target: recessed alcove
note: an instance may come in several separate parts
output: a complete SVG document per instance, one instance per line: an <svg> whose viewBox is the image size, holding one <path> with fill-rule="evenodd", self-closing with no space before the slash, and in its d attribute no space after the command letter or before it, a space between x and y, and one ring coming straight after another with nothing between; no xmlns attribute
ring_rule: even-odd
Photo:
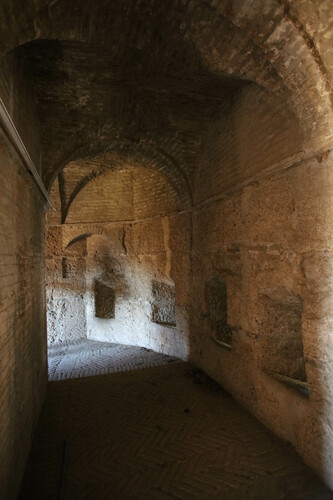
<svg viewBox="0 0 333 500"><path fill-rule="evenodd" d="M230 349L232 345L232 330L228 322L228 301L227 284L218 277L213 277L208 279L205 286L205 290L208 319L209 324L216 342L222 346Z"/></svg>
<svg viewBox="0 0 333 500"><path fill-rule="evenodd" d="M176 326L175 308L175 288L173 284L156 281L152 281L152 298L153 296L152 305L151 320L152 322L167 326L174 327Z"/></svg>
<svg viewBox="0 0 333 500"><path fill-rule="evenodd" d="M110 319L115 318L115 304L116 298L115 289L109 285L104 283L100 280L95 280L94 286L95 308L95 317L103 319Z"/></svg>
<svg viewBox="0 0 333 500"><path fill-rule="evenodd" d="M300 297L281 288L269 289L261 291L261 296L264 306L264 316L262 326L262 365L263 369L281 383L296 390L302 395L309 396L305 366L302 335L302 324L303 302Z"/></svg>
<svg viewBox="0 0 333 500"><path fill-rule="evenodd" d="M61 260L62 266L62 278L66 279L67 277L68 270L67 257L62 257L62 262Z"/></svg>

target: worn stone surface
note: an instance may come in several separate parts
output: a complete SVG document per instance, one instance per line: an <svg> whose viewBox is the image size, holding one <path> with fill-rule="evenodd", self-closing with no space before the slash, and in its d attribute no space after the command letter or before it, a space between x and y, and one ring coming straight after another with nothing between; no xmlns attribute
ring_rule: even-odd
<svg viewBox="0 0 333 500"><path fill-rule="evenodd" d="M170 236L167 228L189 227L188 214L179 216L158 218L151 221L127 223L118 222L98 224L64 225L60 236L65 248L61 254L51 253L47 255L48 339L50 344L57 344L84 338L89 338L109 342L121 342L153 348L165 353L178 356L184 359L188 356L189 346L188 320L187 316L189 296L189 235L184 237L170 231ZM102 319L96 312L96 280L103 282L108 288L112 288L114 296L114 317L110 319ZM158 322L152 322L152 312L157 304L153 284L157 280L166 284L169 290L172 282L176 283L179 293L166 295L159 303L160 313ZM63 252L66 256L73 272L63 279L61 273L61 265ZM67 309L63 307L61 300L66 300ZM49 227L50 233L54 238L53 227ZM74 252L78 244L82 250ZM68 246L71 241L80 240ZM85 241L85 247L80 244Z"/></svg>
<svg viewBox="0 0 333 500"><path fill-rule="evenodd" d="M264 315L262 323L260 325L260 330L265 333L263 337L262 348L262 360L263 368L294 379L306 382L306 377L304 355L302 336L302 314L303 312L302 303L298 297L292 296L274 291L266 290L263 293L264 307Z"/></svg>
<svg viewBox="0 0 333 500"><path fill-rule="evenodd" d="M66 342L69 338L73 341L86 338L87 325L85 307L86 278L85 273L85 263L86 243L85 239L74 242L64 253L62 250L62 236L61 228L46 227L46 295L47 317L48 345L51 345ZM64 274L64 258L66 263L66 271Z"/></svg>
<svg viewBox="0 0 333 500"><path fill-rule="evenodd" d="M278 434L292 442L303 456L327 481L331 482L332 438L330 429L332 420L332 397L330 367L331 333L331 248L332 244L330 219L332 162L330 154L326 159L301 163L290 170L280 174L273 174L250 186L240 186L238 192L226 199L209 204L200 211L196 211L194 219L193 276L193 322L192 359L227 388L232 394ZM204 295L204 281L218 272L227 285L228 295L227 323L233 328L233 344L231 352L219 348L211 341L211 330L206 320L207 310L201 299ZM270 371L307 383L310 399L294 390L283 377L276 379Z"/></svg>
<svg viewBox="0 0 333 500"><path fill-rule="evenodd" d="M167 325L172 326L176 326L175 309L175 293L174 286L170 285L170 284L153 281L152 284L152 292L153 296L152 309L152 313L151 317L153 322Z"/></svg>

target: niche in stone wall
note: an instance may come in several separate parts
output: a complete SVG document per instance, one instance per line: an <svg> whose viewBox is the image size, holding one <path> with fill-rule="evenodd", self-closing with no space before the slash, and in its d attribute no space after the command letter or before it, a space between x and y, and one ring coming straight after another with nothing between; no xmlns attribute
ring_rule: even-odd
<svg viewBox="0 0 333 500"><path fill-rule="evenodd" d="M68 257L62 257L62 276L63 278L67 278L68 271L67 258Z"/></svg>
<svg viewBox="0 0 333 500"><path fill-rule="evenodd" d="M153 281L152 284L152 297L153 295L152 307L151 320L156 323L168 326L176 327L175 308L175 289L174 284L166 283L165 282Z"/></svg>
<svg viewBox="0 0 333 500"><path fill-rule="evenodd" d="M102 319L110 319L115 318L115 303L116 297L115 288L105 283L100 280L95 280L94 288L95 306L95 316Z"/></svg>
<svg viewBox="0 0 333 500"><path fill-rule="evenodd" d="M232 330L228 323L228 304L227 285L218 277L213 277L206 281L205 291L208 320L216 341L227 347L231 347L232 343Z"/></svg>
<svg viewBox="0 0 333 500"><path fill-rule="evenodd" d="M263 290L261 296L264 303L264 317L262 327L262 362L264 370L269 373L282 382L292 387L305 395L308 395L302 336L302 314L303 306L302 299L298 296L281 289Z"/></svg>

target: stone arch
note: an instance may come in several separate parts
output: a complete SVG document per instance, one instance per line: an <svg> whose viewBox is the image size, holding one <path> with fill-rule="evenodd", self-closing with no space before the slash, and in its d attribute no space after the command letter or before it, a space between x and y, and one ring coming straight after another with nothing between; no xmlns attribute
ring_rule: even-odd
<svg viewBox="0 0 333 500"><path fill-rule="evenodd" d="M80 234L71 239L66 245L64 249L65 250L69 249L72 245L76 245L75 244L85 240L93 234L94 233L82 233L84 234Z"/></svg>
<svg viewBox="0 0 333 500"><path fill-rule="evenodd" d="M72 191L66 195L63 175L59 173L59 182L61 205L61 220L64 224L70 207L77 196L87 185L91 181L108 172L124 170L141 167L159 172L163 175L176 193L185 209L192 205L192 191L188 180L176 162L171 158L159 152L154 152L149 156L149 148L141 146L131 148L117 146L111 149L111 151L92 157L81 158L78 160L70 162L66 165L77 164L91 165L91 171L80 179Z"/></svg>
<svg viewBox="0 0 333 500"><path fill-rule="evenodd" d="M55 170L47 180L47 185L50 190L53 183L58 174L70 163L76 161L85 161L99 156L102 160L104 156L113 154L117 162L122 163L127 159L138 161L139 158L143 164L152 168L156 168L165 174L175 186L180 193L191 202L192 200L192 189L188 173L184 167L184 152L174 144L166 142L163 144L155 143L150 140L145 142L135 141L119 137L118 132L114 129L110 130L107 126L103 133L107 134L107 139L101 142L99 138L90 137L90 143L86 138L85 133L80 131L82 144L75 144L67 148L61 159L57 164ZM171 148L173 153L168 152Z"/></svg>

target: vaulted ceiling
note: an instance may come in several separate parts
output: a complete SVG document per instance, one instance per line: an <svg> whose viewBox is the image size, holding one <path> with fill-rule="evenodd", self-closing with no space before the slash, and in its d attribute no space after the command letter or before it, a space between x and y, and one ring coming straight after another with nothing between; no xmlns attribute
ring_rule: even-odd
<svg viewBox="0 0 333 500"><path fill-rule="evenodd" d="M224 112L225 103L236 98L246 85L256 85L283 98L293 109L310 137L327 127L328 118L323 119L323 110L331 110L332 90L330 72L333 61L327 40L331 19L326 8L330 2L323 1L316 11L309 0L290 2L283 0L224 1L158 0L91 1L37 0L23 2L3 0L0 6L0 20L6 29L0 34L0 53L9 58L14 58L26 68L26 77L33 85L40 128L42 173L46 186L50 187L58 171L71 161L110 152L141 157L156 164L182 192L187 189L190 196L192 177L198 163L205 129L212 120Z"/></svg>
<svg viewBox="0 0 333 500"><path fill-rule="evenodd" d="M38 101L38 113L41 125L43 165L54 166L55 153L62 150L66 160L81 156L96 154L106 151L136 151L139 156L143 149L151 160L158 155L164 158L164 162L170 163L169 156L173 157L171 176L177 176L177 165L181 164L185 175L190 177L200 145L202 130L206 123L219 113L225 98L245 85L245 81L212 74L202 63L198 54L186 50L179 44L179 51L174 54L170 47L153 51L153 40L149 40L149 45L146 49L137 47L139 41L120 47L113 44L105 48L103 37L92 45L79 42L65 42L46 40L28 43L19 49L19 57L27 61L33 77ZM47 181L50 172L45 171ZM59 155L58 164L64 156Z"/></svg>

